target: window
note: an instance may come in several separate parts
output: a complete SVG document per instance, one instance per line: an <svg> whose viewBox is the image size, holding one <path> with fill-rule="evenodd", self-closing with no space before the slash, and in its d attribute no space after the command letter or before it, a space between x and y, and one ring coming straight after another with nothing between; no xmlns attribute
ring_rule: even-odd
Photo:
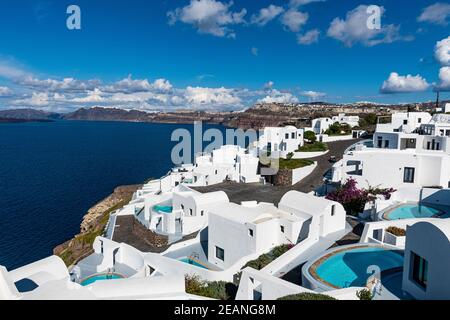
<svg viewBox="0 0 450 320"><path fill-rule="evenodd" d="M421 118L418 118L418 122L419 124L423 121L422 120Z"/></svg>
<svg viewBox="0 0 450 320"><path fill-rule="evenodd" d="M404 183L414 183L415 169L416 168L412 168L406 167L404 169Z"/></svg>
<svg viewBox="0 0 450 320"><path fill-rule="evenodd" d="M408 124L408 120L403 120L403 124L406 125Z"/></svg>
<svg viewBox="0 0 450 320"><path fill-rule="evenodd" d="M384 143L384 148L389 148L389 140L385 140Z"/></svg>
<svg viewBox="0 0 450 320"><path fill-rule="evenodd" d="M416 283L423 288L426 289L427 285L427 284L428 262L423 258L413 252L411 252L411 267L410 278Z"/></svg>
<svg viewBox="0 0 450 320"><path fill-rule="evenodd" d="M183 204L181 204L181 209L184 211L185 208Z"/></svg>
<svg viewBox="0 0 450 320"><path fill-rule="evenodd" d="M254 233L252 229L247 230L249 231L249 236L252 237L253 237Z"/></svg>
<svg viewBox="0 0 450 320"><path fill-rule="evenodd" d="M193 210L191 209L189 209L189 212L190 216L193 216Z"/></svg>
<svg viewBox="0 0 450 320"><path fill-rule="evenodd" d="M376 139L378 139L377 144L378 144L378 148L382 148L382 145L383 141L381 136L380 136Z"/></svg>
<svg viewBox="0 0 450 320"><path fill-rule="evenodd" d="M334 216L335 215L335 211L336 207L335 205L332 205L331 212L331 216Z"/></svg>
<svg viewBox="0 0 450 320"><path fill-rule="evenodd" d="M294 131L292 134L291 132L291 138L294 139L296 138Z"/></svg>
<svg viewBox="0 0 450 320"><path fill-rule="evenodd" d="M201 211L201 216L204 216L204 210Z"/></svg>
<svg viewBox="0 0 450 320"><path fill-rule="evenodd" d="M285 135L285 139L289 139L289 134L287 132Z"/></svg>
<svg viewBox="0 0 450 320"><path fill-rule="evenodd" d="M221 260L224 261L224 250L221 248L216 246L215 249L216 247L216 258Z"/></svg>
<svg viewBox="0 0 450 320"><path fill-rule="evenodd" d="M280 226L281 232L284 233L285 231L285 227L284 226Z"/></svg>

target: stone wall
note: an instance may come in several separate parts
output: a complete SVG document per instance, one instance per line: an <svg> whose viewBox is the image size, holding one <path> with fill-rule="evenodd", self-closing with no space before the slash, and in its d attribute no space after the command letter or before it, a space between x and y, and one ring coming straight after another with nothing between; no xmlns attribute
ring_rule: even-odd
<svg viewBox="0 0 450 320"><path fill-rule="evenodd" d="M276 186L291 186L292 184L292 170L288 169L279 169L277 174L273 177L273 184Z"/></svg>

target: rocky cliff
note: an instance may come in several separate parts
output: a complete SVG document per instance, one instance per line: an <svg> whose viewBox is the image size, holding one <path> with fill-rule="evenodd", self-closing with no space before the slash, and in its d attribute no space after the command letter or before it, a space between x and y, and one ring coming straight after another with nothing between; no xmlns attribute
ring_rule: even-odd
<svg viewBox="0 0 450 320"><path fill-rule="evenodd" d="M109 218L110 214L114 211L122 207L130 201L134 192L142 186L140 185L131 185L127 186L121 186L116 188L113 193L92 207L83 218L80 228L80 233L73 238L54 248L54 254L60 256L68 266L70 266L93 252L92 245L96 237L102 234Z"/></svg>

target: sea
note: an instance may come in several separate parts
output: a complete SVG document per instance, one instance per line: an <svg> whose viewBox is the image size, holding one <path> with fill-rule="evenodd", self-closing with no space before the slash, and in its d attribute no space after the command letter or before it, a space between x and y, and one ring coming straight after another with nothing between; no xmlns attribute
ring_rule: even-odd
<svg viewBox="0 0 450 320"><path fill-rule="evenodd" d="M54 247L70 239L79 232L81 222L88 209L113 192L114 188L120 185L139 184L151 178L158 178L166 174L174 165L171 160L172 149L179 141L171 141L172 132L177 129L186 129L193 135L194 125L141 123L127 122L59 121L51 122L0 123L0 264L10 270L52 255ZM227 129L223 126L203 124L203 129L215 128L223 132Z"/></svg>

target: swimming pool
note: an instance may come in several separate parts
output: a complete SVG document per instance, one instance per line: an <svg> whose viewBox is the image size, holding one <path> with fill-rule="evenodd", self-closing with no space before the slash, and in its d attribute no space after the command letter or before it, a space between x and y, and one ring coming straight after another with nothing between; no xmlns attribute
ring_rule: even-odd
<svg viewBox="0 0 450 320"><path fill-rule="evenodd" d="M403 204L396 207L391 210L389 210L383 214L383 219L388 220L395 220L415 218L425 218L436 217L438 216L444 218L450 216L450 208L444 208L440 209L426 205L416 204Z"/></svg>
<svg viewBox="0 0 450 320"><path fill-rule="evenodd" d="M308 266L306 270L313 279L324 287L337 288L358 287L362 287L366 286L367 280L374 272L367 269L372 266L377 266L379 271L383 271L403 266L403 253L400 251L391 250L381 246L354 246L341 249L334 250L323 256Z"/></svg>
<svg viewBox="0 0 450 320"><path fill-rule="evenodd" d="M163 205L155 205L153 208L153 210L158 212L165 213L172 213L173 209L173 206Z"/></svg>
<svg viewBox="0 0 450 320"><path fill-rule="evenodd" d="M91 284L97 281L112 280L117 279L121 279L126 278L120 274L112 273L105 274L107 273L103 274L96 274L87 278L86 278L79 283L83 286L86 286Z"/></svg>
<svg viewBox="0 0 450 320"><path fill-rule="evenodd" d="M192 259L188 258L183 258L178 261L180 261L191 265L205 269L209 269L207 267L196 261Z"/></svg>

